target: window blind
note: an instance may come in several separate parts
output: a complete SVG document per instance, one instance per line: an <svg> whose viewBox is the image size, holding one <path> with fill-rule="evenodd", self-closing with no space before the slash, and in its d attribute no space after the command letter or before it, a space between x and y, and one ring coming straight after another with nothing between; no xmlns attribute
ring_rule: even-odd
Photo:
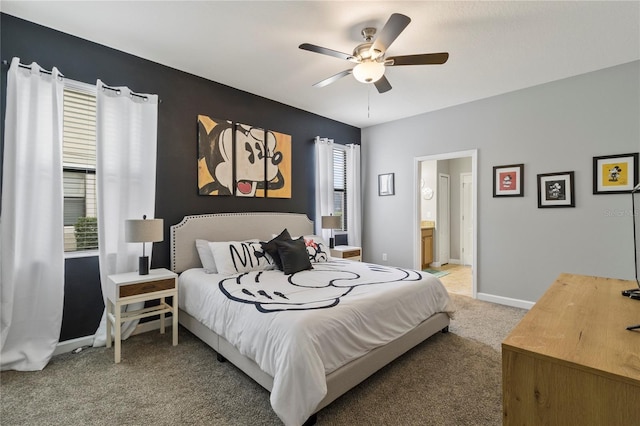
<svg viewBox="0 0 640 426"><path fill-rule="evenodd" d="M64 197L64 224L65 252L98 249L97 224L96 189L95 169L96 165L96 96L89 90L78 90L74 88L65 88L63 99L63 175Z"/></svg>
<svg viewBox="0 0 640 426"><path fill-rule="evenodd" d="M342 147L333 149L333 163L334 197L334 215L341 216L342 232L347 230L346 222L347 202L346 171L346 152Z"/></svg>

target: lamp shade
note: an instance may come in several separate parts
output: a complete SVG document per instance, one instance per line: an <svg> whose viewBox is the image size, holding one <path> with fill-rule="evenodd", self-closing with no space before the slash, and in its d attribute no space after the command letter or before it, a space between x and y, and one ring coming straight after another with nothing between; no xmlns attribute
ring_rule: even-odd
<svg viewBox="0 0 640 426"><path fill-rule="evenodd" d="M339 216L322 216L322 228L325 229L340 229L341 227L341 217Z"/></svg>
<svg viewBox="0 0 640 426"><path fill-rule="evenodd" d="M156 242L163 241L163 219L143 219L141 220L131 219L125 221L125 242Z"/></svg>
<svg viewBox="0 0 640 426"><path fill-rule="evenodd" d="M377 81L384 75L385 67L382 63L377 62L373 61L368 61L357 64L353 70L353 74L355 78L359 81L363 83L372 83Z"/></svg>

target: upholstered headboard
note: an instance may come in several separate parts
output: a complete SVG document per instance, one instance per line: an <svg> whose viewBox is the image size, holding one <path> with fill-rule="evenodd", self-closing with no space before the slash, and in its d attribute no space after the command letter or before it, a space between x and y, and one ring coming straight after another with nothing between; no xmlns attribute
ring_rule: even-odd
<svg viewBox="0 0 640 426"><path fill-rule="evenodd" d="M210 241L242 241L255 238L266 241L270 240L274 234L278 234L286 227L292 236L309 235L314 234L314 224L306 215L294 213L223 213L186 216L181 222L171 227L171 268L175 273L180 273L190 268L202 267L195 245L195 239L204 239Z"/></svg>

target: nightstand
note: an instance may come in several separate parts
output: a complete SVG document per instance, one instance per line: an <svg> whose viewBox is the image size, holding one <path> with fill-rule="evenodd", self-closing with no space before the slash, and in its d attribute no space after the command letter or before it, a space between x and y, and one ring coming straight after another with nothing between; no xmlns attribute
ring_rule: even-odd
<svg viewBox="0 0 640 426"><path fill-rule="evenodd" d="M362 261L361 251L361 247L341 245L340 246L336 246L332 249L330 249L332 257L345 259L357 261Z"/></svg>
<svg viewBox="0 0 640 426"><path fill-rule="evenodd" d="M119 363L121 359L121 326L124 322L156 315L160 315L160 331L163 335L165 331L165 314L172 312L172 322L173 346L178 344L178 304L177 274L165 269L151 269L148 275L140 275L136 272L108 275L107 297L106 346L111 348L111 327L114 326L114 351L115 363ZM121 307L132 303L150 301L160 299L160 305L140 309L123 313ZM173 297L172 306L165 302L165 297Z"/></svg>

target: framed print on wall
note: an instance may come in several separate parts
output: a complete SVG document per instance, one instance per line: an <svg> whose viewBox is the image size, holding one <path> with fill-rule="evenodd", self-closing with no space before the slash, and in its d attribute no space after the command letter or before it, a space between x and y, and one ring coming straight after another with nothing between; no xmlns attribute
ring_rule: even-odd
<svg viewBox="0 0 640 426"><path fill-rule="evenodd" d="M609 194L630 193L634 187L639 183L639 174L638 165L639 153L625 154L593 157L593 194Z"/></svg>
<svg viewBox="0 0 640 426"><path fill-rule="evenodd" d="M383 174L378 175L379 196L386 196L395 194L394 181L394 173L389 173Z"/></svg>
<svg viewBox="0 0 640 426"><path fill-rule="evenodd" d="M514 164L516 165L494 166L493 169L493 197L524 197L524 164Z"/></svg>
<svg viewBox="0 0 640 426"><path fill-rule="evenodd" d="M537 174L538 190L538 208L565 207L575 207L574 172L564 172L541 174Z"/></svg>

